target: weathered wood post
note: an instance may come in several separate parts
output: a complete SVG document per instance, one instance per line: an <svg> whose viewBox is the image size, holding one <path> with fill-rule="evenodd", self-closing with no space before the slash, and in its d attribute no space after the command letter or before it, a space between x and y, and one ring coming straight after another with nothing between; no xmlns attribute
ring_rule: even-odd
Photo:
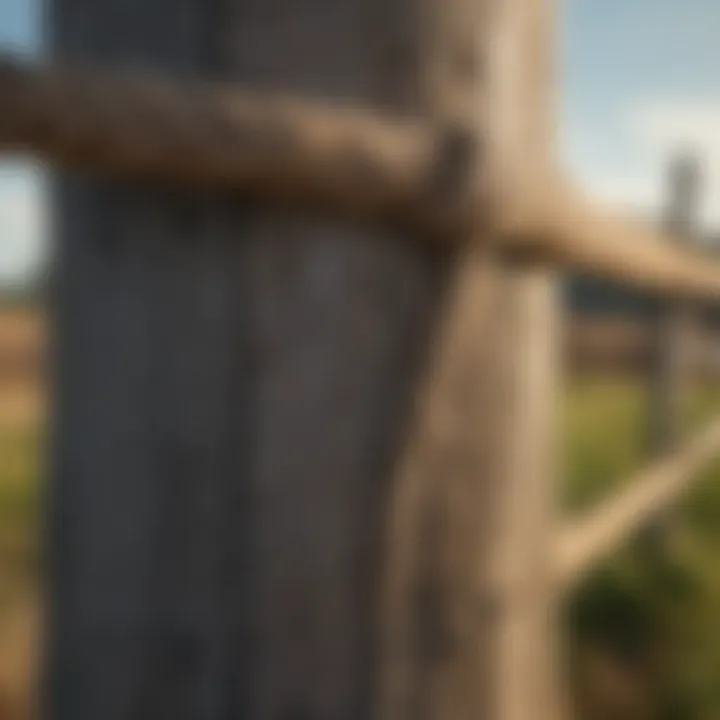
<svg viewBox="0 0 720 720"><path fill-rule="evenodd" d="M64 174L57 189L56 386L49 567L51 599L46 681L47 716L59 720L173 718L177 720L406 718L516 720L555 718L548 697L551 573L550 394L556 369L552 336L556 312L549 275L502 266L491 233L469 227L442 252L392 232L327 218L300 217L227 197L200 198L175 190L117 185ZM289 92L431 116L448 127L448 153L438 187L428 189L428 206L437 213L487 202L486 214L503 215L503 183L525 181L512 154L528 160L527 173L542 172L547 135L542 3L525 0L309 0L289 4L280 0L53 0L51 20L54 54L98 61L133 61L184 76L222 77ZM426 378L415 403L418 376Z"/></svg>
<svg viewBox="0 0 720 720"><path fill-rule="evenodd" d="M656 332L651 395L651 411L649 415L649 440L651 452L657 454L672 450L681 438L682 407L688 376L687 350L688 316L687 303L670 300L661 300L656 323ZM693 232L699 185L699 174L696 157L683 155L673 159L668 169L668 199L665 224L672 236L689 245L694 241Z"/></svg>
<svg viewBox="0 0 720 720"><path fill-rule="evenodd" d="M682 439L683 407L686 400L690 376L689 357L690 307L686 301L658 297L653 328L649 393L648 430L649 453L653 456L660 456L673 450ZM671 236L688 245L693 242L693 228L699 191L699 169L695 156L683 154L673 158L668 169L668 197L665 224ZM653 553L660 552L668 539L672 524L669 514L651 523L645 532L645 540Z"/></svg>
<svg viewBox="0 0 720 720"><path fill-rule="evenodd" d="M554 411L558 376L559 307L553 272L542 266L507 265L493 251L493 236L488 247L474 246L456 273L443 332L439 337L406 449L399 466L391 515L385 594L380 718L387 720L410 720L416 717L507 720L556 719L563 716L558 691L555 610L559 595L555 583L551 542L555 525ZM488 107L486 156L492 181L490 208L501 231L512 232L522 225L522 208L505 205L503 189L511 185L533 187L548 171L553 129L552 94L552 3L521 0L496 2L485 38L492 46L486 91L494 103Z"/></svg>

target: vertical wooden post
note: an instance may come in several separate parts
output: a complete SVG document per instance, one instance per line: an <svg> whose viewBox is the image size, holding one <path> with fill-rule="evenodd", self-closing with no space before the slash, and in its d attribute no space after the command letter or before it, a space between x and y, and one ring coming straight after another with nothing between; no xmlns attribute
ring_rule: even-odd
<svg viewBox="0 0 720 720"><path fill-rule="evenodd" d="M500 461L493 538L496 549L492 582L498 595L498 707L496 717L502 720L528 720L534 717L552 719L564 717L558 682L560 661L557 617L559 594L554 582L550 539L557 525L556 508L556 409L558 398L559 306L554 275L543 268L531 270L516 268L510 272L506 301L503 314L507 327L504 349L505 376L499 439Z"/></svg>
<svg viewBox="0 0 720 720"><path fill-rule="evenodd" d="M51 615L47 681L48 715L56 720L116 720L171 717L178 720L358 720L379 714L391 720L531 720L556 717L547 700L550 512L549 399L554 374L552 281L544 274L502 267L489 236L459 238L460 252L448 258L381 231L262 210L243 203L63 176L57 195L60 254L57 279L55 428L50 535ZM132 60L183 75L227 76L263 86L430 115L446 126L462 157L449 184L458 202L478 198L488 176L511 181L515 153L536 172L547 141L539 14L546 6L533 0L304 0L54 0L52 23L55 52L95 60ZM427 372L414 428L407 434L403 425L419 365ZM379 567L385 571L382 636L376 644ZM390 531L381 543L381 529L389 514ZM398 457L398 443L408 436L407 451Z"/></svg>
<svg viewBox="0 0 720 720"><path fill-rule="evenodd" d="M552 537L557 526L558 469L556 436L560 378L562 315L556 275L549 267L518 264L506 269L501 304L497 319L501 329L495 357L499 393L493 406L500 409L496 417L493 502L489 504L488 585L496 593L495 646L491 664L495 671L496 695L492 718L499 720L559 720L566 717L567 710L561 686L562 658L558 616L561 594L554 577ZM506 86L514 87L515 101L508 100L497 119L502 124L504 113L513 113L519 132L513 151L524 159L511 165L524 170L524 177L507 178L512 182L540 183L551 172L556 128L555 93L555 51L556 3L552 0L517 0L504 4L506 32L515 39L505 49L506 74L502 78Z"/></svg>
<svg viewBox="0 0 720 720"><path fill-rule="evenodd" d="M181 720L355 720L371 716L380 529L405 410L443 292L448 262L426 245L383 230L254 207L250 202L99 182L63 174L56 195L57 228L55 430L49 530L50 627L46 680L48 715L55 720L119 720L153 718ZM453 64L474 83L476 67L467 42L483 29L473 2L461 15L449 5L388 0L53 0L50 22L55 55L144 64L176 74L237 79L260 87L413 113L426 112L435 94L464 99L434 71Z"/></svg>
<svg viewBox="0 0 720 720"><path fill-rule="evenodd" d="M384 720L428 719L557 720L560 704L557 696L554 609L556 599L551 552L554 518L554 397L556 389L558 311L553 274L544 268L508 267L492 252L494 237L478 238L458 262L446 310L405 453L398 467L388 538L381 689L379 715ZM513 212L501 202L503 187L540 178L548 170L547 155L552 138L550 24L554 20L551 3L522 0L491 1L477 54L487 62L485 95L490 102L483 119L491 213Z"/></svg>
<svg viewBox="0 0 720 720"><path fill-rule="evenodd" d="M653 368L651 380L651 411L649 415L649 441L651 454L659 454L672 450L681 437L682 402L686 387L687 374L688 310L687 303L662 299L657 313ZM668 229L677 240L689 244L693 242L692 228L697 201L699 177L696 159L691 156L681 156L674 159L669 168L668 177L668 201L665 223Z"/></svg>
<svg viewBox="0 0 720 720"><path fill-rule="evenodd" d="M658 298L654 326L649 394L648 431L649 454L656 456L672 451L682 438L683 406L687 396L689 375L690 309L687 302L662 298ZM694 241L692 229L697 204L699 185L699 173L696 160L693 156L683 155L674 158L669 167L668 176L668 200L665 222L667 228L678 241L688 244ZM644 531L645 541L653 552L661 552L671 528L670 514L658 519Z"/></svg>
<svg viewBox="0 0 720 720"><path fill-rule="evenodd" d="M477 258L465 268L454 297L418 413L417 424L399 471L388 546L381 718L404 720L416 717L503 720L558 719L562 701L558 698L555 605L558 598L552 571L551 540L555 526L555 407L557 394L558 306L554 277L546 269L500 268ZM477 327L483 329L480 343L475 342Z"/></svg>

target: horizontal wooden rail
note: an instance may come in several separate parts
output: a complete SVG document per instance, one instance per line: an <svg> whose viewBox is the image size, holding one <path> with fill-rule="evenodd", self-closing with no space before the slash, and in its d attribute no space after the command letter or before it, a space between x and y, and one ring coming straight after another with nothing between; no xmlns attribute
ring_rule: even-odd
<svg viewBox="0 0 720 720"><path fill-rule="evenodd" d="M146 179L214 189L252 191L261 197L314 203L370 214L408 214L411 205L416 212L441 205L453 168L443 164L444 157L455 163L453 145L459 138L442 135L426 124L407 119L388 118L360 109L336 107L209 82L178 82L143 71L119 71L37 67L5 59L0 64L0 148L27 151L67 167L85 169L131 180Z"/></svg>
<svg viewBox="0 0 720 720"><path fill-rule="evenodd" d="M562 584L569 585L604 557L612 553L632 534L643 527L649 519L668 507L698 479L698 470L720 453L720 419L715 419L708 427L675 453L658 461L635 475L628 481L627 487L589 513L589 517L570 522L561 532L556 545L557 571Z"/></svg>
<svg viewBox="0 0 720 720"><path fill-rule="evenodd" d="M517 198L515 203L508 205L500 222L513 250L573 268L592 275L632 285L644 290L676 296L712 299L720 299L720 263L697 250L681 248L662 232L651 228L647 223L634 222L624 219L586 198L566 181L556 179L538 184L532 198Z"/></svg>
<svg viewBox="0 0 720 720"><path fill-rule="evenodd" d="M67 167L89 170L131 180L145 179L195 187L252 193L254 197L328 207L338 211L389 217L450 236L467 223L492 223L511 255L526 255L657 292L713 299L720 298L720 266L697 253L675 247L662 234L612 216L584 198L563 179L537 179L532 186L494 187L492 177L483 186L490 191L485 198L469 196L470 176L478 161L463 129L444 130L432 123L416 119L385 117L369 110L332 106L210 82L180 82L141 72L36 67L7 60L0 62L0 148L29 151Z"/></svg>

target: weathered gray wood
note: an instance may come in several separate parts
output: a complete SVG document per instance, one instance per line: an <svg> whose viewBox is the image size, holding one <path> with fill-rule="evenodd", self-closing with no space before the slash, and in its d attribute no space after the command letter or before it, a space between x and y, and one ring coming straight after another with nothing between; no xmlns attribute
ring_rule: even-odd
<svg viewBox="0 0 720 720"><path fill-rule="evenodd" d="M480 520L475 513L483 486L477 460L480 447L478 428L487 407L481 377L485 350L492 345L492 316L496 295L497 269L488 247L490 238L459 235L454 238L460 249L450 260L446 294L438 310L438 324L422 369L425 374L413 398L413 415L390 491L382 556L384 573L379 598L380 618L375 716L387 720L408 720L412 718L470 717L481 709L474 696L483 692L482 676L477 673L478 637L462 619L473 612L473 596L467 592L478 557ZM489 108L482 105L482 97L488 98L487 76L490 29L494 0L434 0L421 4L423 26L421 103L426 114L464 133L469 152L482 152L483 163L488 163ZM466 191L473 195L481 189L488 166L470 165ZM462 502L450 504L456 494Z"/></svg>
<svg viewBox="0 0 720 720"><path fill-rule="evenodd" d="M491 649L485 660L493 698L487 709L476 716L509 720L560 720L568 715L562 688L563 656L557 616L560 595L554 570L553 529L556 525L557 472L556 411L560 395L560 357L562 321L556 275L542 263L533 267L515 263L504 270L500 295L501 308L495 320L499 329L492 367L496 387L487 410L487 422L494 423L490 434L489 471L494 483L484 515L487 523L485 555L481 575L489 603L486 630ZM515 168L525 167L524 175L506 178L517 187L538 186L548 177L552 166L556 123L555 40L557 12L555 0L501 2L498 31L501 61L496 81L509 92L494 118L499 127L515 122L518 135L514 144L508 130L500 130L510 153L516 153ZM513 233L512 204L498 224Z"/></svg>
<svg viewBox="0 0 720 720"><path fill-rule="evenodd" d="M369 717L375 646L375 595L379 528L405 405L442 290L447 263L440 257L380 231L257 209L247 203L126 187L63 176L58 191L57 364L49 568L51 609L47 672L47 716L59 720L360 718ZM55 0L50 20L55 52L72 60L131 61L177 75L234 78L277 90L412 111L424 106L426 8L400 0L227 0Z"/></svg>
<svg viewBox="0 0 720 720"><path fill-rule="evenodd" d="M558 310L553 283L546 270L501 270L481 253L470 258L457 279L425 393L420 399L417 424L400 467L388 546L388 570L385 638L385 675L379 715L383 718L442 717L505 719L557 718L562 702L558 695L559 659L556 650L554 545L554 408L557 394Z"/></svg>
<svg viewBox="0 0 720 720"><path fill-rule="evenodd" d="M454 719L525 720L557 716L550 700L551 579L548 568L550 390L555 373L551 279L502 266L492 246L495 237L458 237L460 252L445 259L381 233L166 192L122 188L66 177L59 192L60 264L58 279L56 433L52 492L51 623L47 685L49 716L61 720L145 718L325 718ZM546 138L545 49L537 45L541 4L527 0L461 0L408 3L403 0L309 0L289 5L279 0L154 0L55 0L55 48L81 59L134 59L178 74L233 77L285 91L422 112L449 126L468 174L450 172L449 197L500 200L517 156L527 158L529 178L540 178ZM406 434L403 421L418 367L425 371L414 424ZM383 553L385 576L379 599L376 586ZM517 493L527 492L538 502L517 505ZM379 607L385 633L376 637Z"/></svg>

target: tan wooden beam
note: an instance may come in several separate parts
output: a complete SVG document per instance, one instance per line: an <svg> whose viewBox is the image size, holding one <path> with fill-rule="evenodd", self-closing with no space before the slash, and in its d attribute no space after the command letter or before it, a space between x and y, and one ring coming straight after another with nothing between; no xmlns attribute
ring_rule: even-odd
<svg viewBox="0 0 720 720"><path fill-rule="evenodd" d="M525 194L543 165L536 141L544 134L529 126L545 111L544 87L533 89L544 63L538 61L543 25L535 22L542 3L525 0L443 0L430 4L444 21L431 53L446 73L435 77L440 90L428 112L474 123L483 162L476 167L477 234L453 236L461 251L453 259L453 270L405 449L399 460L390 510L387 571L383 593L383 669L380 717L386 720L436 719L557 720L553 613L555 593L552 560L553 453L550 441L556 366L554 277L543 268L507 267L497 250L504 240L494 224L514 192ZM455 58L482 69L475 80ZM522 179L517 172L522 160L530 165Z"/></svg>
<svg viewBox="0 0 720 720"><path fill-rule="evenodd" d="M54 163L132 181L145 180L203 189L248 192L259 198L317 204L344 211L390 215L426 214L425 221L432 222L430 208L436 206L448 192L435 184L448 184L448 167L444 166L445 144L456 141L430 125L417 120L387 117L372 111L268 93L218 82L176 81L148 71L33 66L6 59L0 63L0 149L28 151Z"/></svg>
<svg viewBox="0 0 720 720"><path fill-rule="evenodd" d="M529 30L549 12L544 2L526 7L507 1L497 12L498 37L511 37L498 46L493 62L509 79L505 84L488 84L476 101L498 105L484 123L485 131L474 139L468 123L428 113L426 120L386 116L370 110L340 106L208 82L177 82L149 72L41 67L5 60L0 64L0 149L30 151L49 161L118 178L250 194L256 198L315 206L366 216L383 216L425 228L444 240L463 235L462 228L494 229L511 254L528 255L656 292L710 298L720 296L720 267L693 251L672 245L666 233L627 220L589 200L551 168L552 111L537 97L536 74L550 63L538 46L533 51L545 60L534 65L526 60L533 43L521 44L502 28L517 25ZM501 110L533 101L537 106L530 122L522 122L523 114ZM482 146L483 166L478 162Z"/></svg>
<svg viewBox="0 0 720 720"><path fill-rule="evenodd" d="M626 487L594 509L587 516L567 523L560 533L556 545L556 567L559 578L565 586L572 583L604 557L610 554L634 533L642 528L648 521L673 503L699 479L698 471L720 453L720 419L716 419L709 426L678 450L637 473L627 481Z"/></svg>
<svg viewBox="0 0 720 720"><path fill-rule="evenodd" d="M515 193L503 215L496 220L503 233L508 253L521 255L627 284L655 293L662 293L670 296L715 299L720 297L720 264L694 249L679 247L668 234L645 223L630 221L583 194L570 183L553 173L540 178L533 188L524 195Z"/></svg>

